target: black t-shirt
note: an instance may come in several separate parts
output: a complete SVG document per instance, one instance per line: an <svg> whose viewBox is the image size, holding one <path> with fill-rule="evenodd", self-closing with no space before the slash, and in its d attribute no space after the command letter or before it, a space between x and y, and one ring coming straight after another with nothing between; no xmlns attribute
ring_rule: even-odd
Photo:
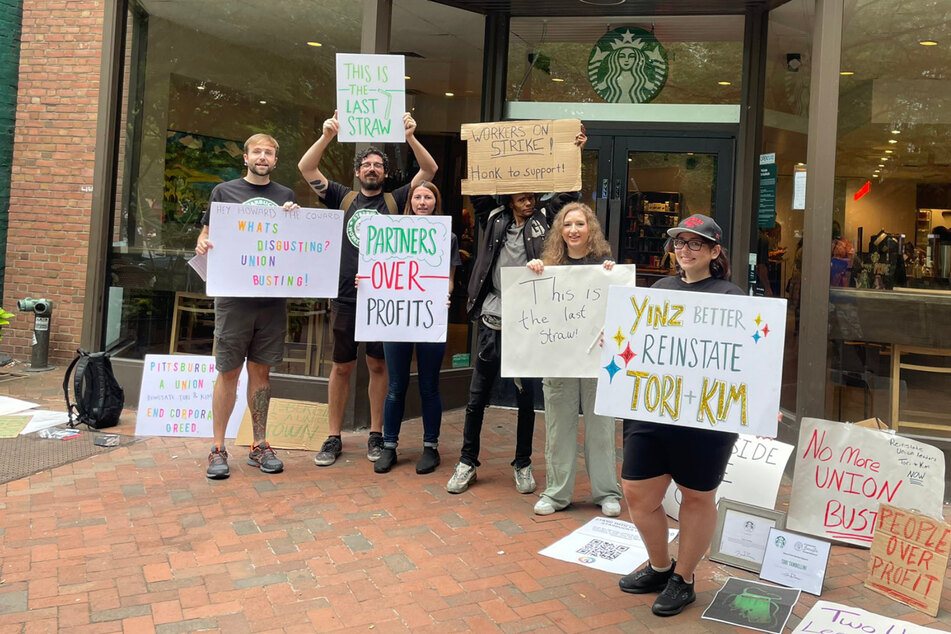
<svg viewBox="0 0 951 634"><path fill-rule="evenodd" d="M566 260L562 265L584 265L601 264L612 259L611 255L603 256L598 256L590 254L585 256L582 258L573 258L566 254Z"/></svg>
<svg viewBox="0 0 951 634"><path fill-rule="evenodd" d="M663 278L657 281L652 287L658 289L714 293L732 295L744 295L743 291L730 281L711 277L705 279L698 282L688 283L679 276L676 275Z"/></svg>
<svg viewBox="0 0 951 634"><path fill-rule="evenodd" d="M359 254L359 223L368 216L376 213L389 214L383 193L369 197L359 191L350 208L345 211L341 252L340 272L337 302L356 305L356 291L354 287L354 280L358 272ZM352 189L330 180L323 202L330 209L338 209L344 198ZM397 209L400 214L405 207L411 184L407 184L391 192L395 200Z"/></svg>
<svg viewBox="0 0 951 634"><path fill-rule="evenodd" d="M202 218L202 225L208 225L210 220L210 204L216 202L251 205L274 206L282 206L287 202L298 203L293 190L272 181L265 185L252 184L243 178L233 180L221 183L212 190L209 201L209 207L205 212Z"/></svg>

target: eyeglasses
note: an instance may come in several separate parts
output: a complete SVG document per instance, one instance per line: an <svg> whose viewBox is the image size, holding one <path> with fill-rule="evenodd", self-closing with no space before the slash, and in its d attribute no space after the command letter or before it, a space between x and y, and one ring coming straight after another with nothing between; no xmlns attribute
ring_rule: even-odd
<svg viewBox="0 0 951 634"><path fill-rule="evenodd" d="M360 168L365 169L371 168L380 169L384 169L384 164L380 162L364 162L360 164Z"/></svg>
<svg viewBox="0 0 951 634"><path fill-rule="evenodd" d="M673 245L675 249L682 249L686 246L689 250L694 251L700 251L703 245L704 245L704 241L696 239L688 241L686 241L680 238L675 238L673 241Z"/></svg>

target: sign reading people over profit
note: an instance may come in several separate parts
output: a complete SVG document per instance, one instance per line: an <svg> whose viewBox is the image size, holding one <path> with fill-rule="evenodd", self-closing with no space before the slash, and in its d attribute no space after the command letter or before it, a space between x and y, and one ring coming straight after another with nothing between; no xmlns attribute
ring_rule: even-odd
<svg viewBox="0 0 951 634"><path fill-rule="evenodd" d="M342 231L344 211L303 208L288 211L276 206L264 206L212 203L209 237L214 247L208 251L207 274L207 294L211 296L232 297L276 297L333 298L337 296Z"/></svg>
<svg viewBox="0 0 951 634"><path fill-rule="evenodd" d="M374 214L360 224L360 257L358 271L356 341L445 342L447 334L449 281L451 250L451 219L447 216L399 216Z"/></svg>
<svg viewBox="0 0 951 634"><path fill-rule="evenodd" d="M869 548L872 539L880 502L918 510L928 515L940 517L942 513L942 494L944 490L945 464L943 453L936 448L909 438L855 425L804 417L801 422L787 523L788 529Z"/></svg>
<svg viewBox="0 0 951 634"><path fill-rule="evenodd" d="M611 272L599 265L546 266L541 276L524 267L506 267L502 269L502 327L507 336L502 338L502 357L501 374L505 377L597 377L599 369L601 336L607 304L607 291L610 284L634 286L636 279L634 265L615 265Z"/></svg>
<svg viewBox="0 0 951 634"><path fill-rule="evenodd" d="M786 300L767 298L610 286L595 410L599 414L703 429L776 437L786 313Z"/></svg>
<svg viewBox="0 0 951 634"><path fill-rule="evenodd" d="M213 436L212 413L213 388L217 378L216 362L214 356L182 355L146 355L143 366L135 433L139 436L170 436L204 438ZM245 398L238 398L228 423L225 437L235 438L247 404ZM247 379L246 369L242 368L238 381L237 394L242 395L246 391Z"/></svg>
<svg viewBox="0 0 951 634"><path fill-rule="evenodd" d="M467 179L462 179L462 194L467 195L485 194L489 195L531 192L575 191L581 189L581 152L574 142L581 128L580 119L562 120L512 121L466 124L461 127L461 139L467 142Z"/></svg>
<svg viewBox="0 0 951 634"><path fill-rule="evenodd" d="M951 547L951 524L917 513L882 503L879 508L872 544L865 586L932 616L937 616Z"/></svg>
<svg viewBox="0 0 951 634"><path fill-rule="evenodd" d="M405 86L404 57L400 55L352 54L337 53L336 60L337 113L340 126L337 139L343 142L400 143L405 141L403 118L405 107Z"/></svg>

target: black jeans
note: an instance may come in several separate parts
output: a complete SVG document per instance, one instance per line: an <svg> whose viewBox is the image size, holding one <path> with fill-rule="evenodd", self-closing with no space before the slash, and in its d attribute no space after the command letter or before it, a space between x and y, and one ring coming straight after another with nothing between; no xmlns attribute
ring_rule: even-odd
<svg viewBox="0 0 951 634"><path fill-rule="evenodd" d="M478 336L478 351L470 388L470 396L466 409L461 462L473 466L479 466L480 440L485 410L489 402L493 386L499 374L501 362L500 356L501 340L501 332L492 330L480 321ZM518 406L515 457L511 464L516 468L522 468L531 464L532 445L535 419L534 404L534 379L521 379L522 389L516 389L516 398Z"/></svg>

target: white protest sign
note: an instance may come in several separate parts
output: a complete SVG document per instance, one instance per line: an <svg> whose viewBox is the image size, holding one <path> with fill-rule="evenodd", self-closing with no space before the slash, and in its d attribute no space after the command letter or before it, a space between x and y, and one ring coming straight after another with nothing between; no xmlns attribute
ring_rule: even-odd
<svg viewBox="0 0 951 634"><path fill-rule="evenodd" d="M448 322L448 299L451 250L451 220L448 216L392 215L374 214L360 224L360 255L358 271L359 285L357 290L356 341L446 342Z"/></svg>
<svg viewBox="0 0 951 634"><path fill-rule="evenodd" d="M939 630L884 616L853 607L820 600L816 602L795 628L791 634L833 634L859 632L866 634L940 634Z"/></svg>
<svg viewBox="0 0 951 634"><path fill-rule="evenodd" d="M595 409L597 414L703 429L776 437L786 314L786 300L719 294L610 286Z"/></svg>
<svg viewBox="0 0 951 634"><path fill-rule="evenodd" d="M731 457L722 482L716 491L715 500L724 498L768 509L774 509L785 466L794 447L776 440L741 434L734 445ZM671 482L664 499L663 504L666 514L675 519L679 519L681 495L675 483Z"/></svg>
<svg viewBox="0 0 951 634"><path fill-rule="evenodd" d="M404 57L400 55L352 54L337 53L336 60L337 113L340 126L337 139L342 142L405 142L403 119L405 108L405 86Z"/></svg>
<svg viewBox="0 0 951 634"><path fill-rule="evenodd" d="M944 489L945 465L943 453L936 448L906 437L895 436L893 432L870 429L856 425L805 417L801 422L787 522L788 529L869 548L872 540L880 502L915 510L934 517L942 517L942 497Z"/></svg>
<svg viewBox="0 0 951 634"><path fill-rule="evenodd" d="M214 356L170 355L146 355L143 368L135 431L136 435L192 437L199 438L213 437L212 411L213 389L218 376ZM247 369L242 368L238 382L236 403L228 424L225 436L232 439L236 436L247 405L245 395L247 383Z"/></svg>
<svg viewBox="0 0 951 634"><path fill-rule="evenodd" d="M207 294L214 297L335 298L337 293L344 211L304 208L288 211L276 206L265 206L212 203L210 210L209 238L214 247L208 251L207 272Z"/></svg>
<svg viewBox="0 0 951 634"><path fill-rule="evenodd" d="M636 569L648 559L647 550L634 524L610 518L597 517L551 545L541 550L539 554L556 559L616 574L627 574ZM672 541L679 534L677 529L668 529L668 542Z"/></svg>
<svg viewBox="0 0 951 634"><path fill-rule="evenodd" d="M635 265L617 265L609 272L600 265L570 265L566 266L546 266L540 276L525 267L503 267L502 272L502 327L503 331L501 373L502 377L597 377L600 366L600 341L607 305L607 290L610 285L635 285Z"/></svg>

